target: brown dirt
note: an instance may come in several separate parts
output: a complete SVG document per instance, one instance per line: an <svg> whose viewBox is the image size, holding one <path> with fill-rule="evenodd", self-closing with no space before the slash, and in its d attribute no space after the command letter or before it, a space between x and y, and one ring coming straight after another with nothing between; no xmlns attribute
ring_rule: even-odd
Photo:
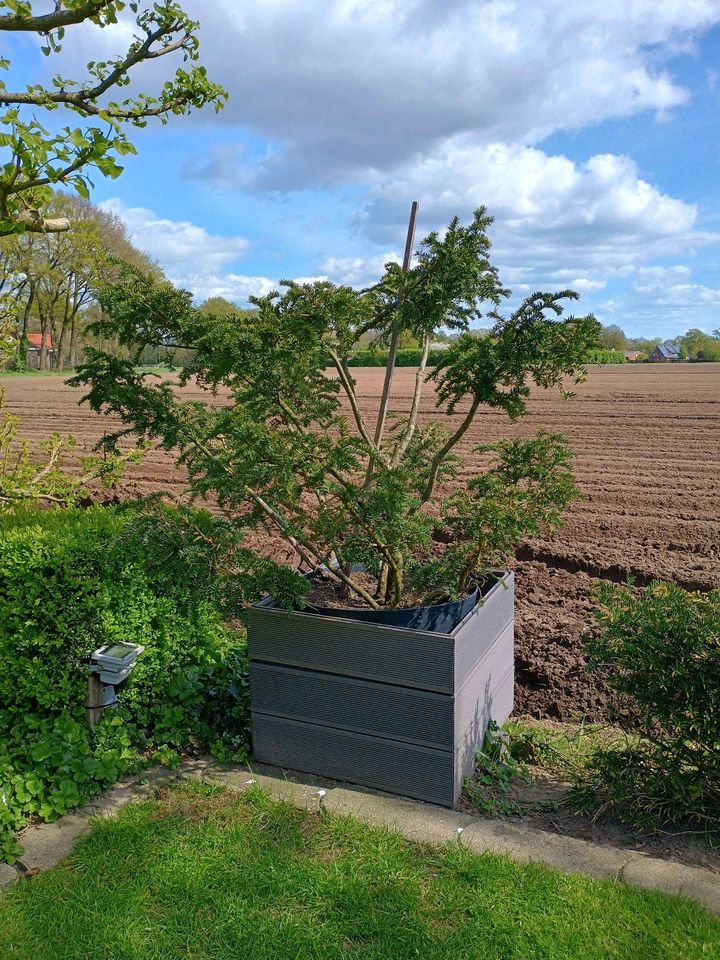
<svg viewBox="0 0 720 960"><path fill-rule="evenodd" d="M349 592L335 581L324 577L313 578L314 583L306 599L310 605L320 608L344 608L350 610L368 610L372 608L362 597ZM361 574L355 573L352 579L370 595L374 595L377 585L377 580L369 574Z"/></svg>
<svg viewBox="0 0 720 960"><path fill-rule="evenodd" d="M598 578L622 581L632 574L640 585L654 578L673 580L687 588L705 590L720 586L720 364L684 364L592 368L587 382L575 388L575 397L564 402L556 392L534 390L528 418L514 426L499 412L483 411L459 448L466 465L456 484L464 483L483 463L473 448L511 433L526 436L543 429L566 433L577 453L575 472L586 498L571 509L565 527L551 538L525 544L517 562L517 712L537 717L602 720L615 712L601 679L585 674L581 638L591 625L589 592ZM35 444L52 431L74 434L78 440L77 456L86 454L112 422L78 406L78 392L65 386L61 377L15 377L4 379L8 409L21 415L21 434ZM120 492L125 497L163 491L181 497L185 478L167 454L150 452L142 464L131 468ZM362 410L371 417L377 409L383 374L381 369L354 369ZM392 407L398 413L408 413L416 371L404 367L397 372ZM421 407L421 420L438 417L430 390ZM283 557L288 555L280 544L258 538L255 542ZM465 411L462 407L447 421L450 428L458 424Z"/></svg>

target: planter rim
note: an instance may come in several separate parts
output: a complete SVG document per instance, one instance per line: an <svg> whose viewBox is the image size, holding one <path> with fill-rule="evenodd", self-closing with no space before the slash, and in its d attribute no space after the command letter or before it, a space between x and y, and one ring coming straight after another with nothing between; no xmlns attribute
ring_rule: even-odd
<svg viewBox="0 0 720 960"><path fill-rule="evenodd" d="M406 627L350 617L344 617L338 614L324 615L321 607L312 612L305 610L288 610L278 605L271 595L251 605L251 609L257 609L282 615L299 616L310 621L323 618L334 621L361 626L369 629L401 631L408 634L419 635L436 639L441 638L452 640L470 618L478 609L486 604L492 595L502 589L507 589L507 580L512 577L512 570L489 571L488 576L495 579L484 594L481 586L478 590L478 600L462 619L448 632L435 631L414 627ZM313 576L315 571L304 575L309 579ZM421 610L423 607L407 608L407 610ZM335 610L343 610L352 608L331 608Z"/></svg>

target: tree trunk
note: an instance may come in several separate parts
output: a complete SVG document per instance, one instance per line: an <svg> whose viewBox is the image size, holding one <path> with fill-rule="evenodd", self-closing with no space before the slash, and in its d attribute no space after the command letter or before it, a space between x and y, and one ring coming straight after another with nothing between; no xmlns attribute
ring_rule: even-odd
<svg viewBox="0 0 720 960"><path fill-rule="evenodd" d="M66 336L70 315L70 290L68 286L65 294L63 314L60 326L59 334L57 335L55 344L56 354L56 365L57 369L61 370L65 369L65 352Z"/></svg>
<svg viewBox="0 0 720 960"><path fill-rule="evenodd" d="M70 338L69 361L71 369L75 369L77 365L77 314L74 314L71 321L70 334Z"/></svg>
<svg viewBox="0 0 720 960"><path fill-rule="evenodd" d="M46 339L48 323L48 317L40 315L40 331L41 341L39 359L39 370L43 370L47 369L47 354Z"/></svg>

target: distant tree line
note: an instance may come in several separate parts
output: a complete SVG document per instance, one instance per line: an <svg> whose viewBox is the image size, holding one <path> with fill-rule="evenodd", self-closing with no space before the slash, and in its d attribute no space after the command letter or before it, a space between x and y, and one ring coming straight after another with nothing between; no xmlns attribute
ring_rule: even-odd
<svg viewBox="0 0 720 960"><path fill-rule="evenodd" d="M119 218L80 197L57 193L47 208L47 215L70 220L71 230L61 233L38 233L29 231L0 238L0 324L12 343L10 366L19 370L27 368L28 336L39 333L39 368L72 369L81 358L84 348L91 340L87 327L99 310L94 293L97 281L118 269L117 260L125 261L159 278L163 275L160 267L134 246Z"/></svg>
<svg viewBox="0 0 720 960"><path fill-rule="evenodd" d="M623 352L639 352L647 357L658 345L678 347L681 359L704 361L720 361L720 328L710 334L696 328L689 329L685 334L669 339L659 337L641 338L627 337L621 327L615 324L601 327L599 338L604 349Z"/></svg>

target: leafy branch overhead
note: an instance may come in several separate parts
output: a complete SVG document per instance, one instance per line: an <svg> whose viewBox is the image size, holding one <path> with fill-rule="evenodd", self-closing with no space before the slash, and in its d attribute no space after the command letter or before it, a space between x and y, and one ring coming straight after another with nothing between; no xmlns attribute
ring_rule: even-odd
<svg viewBox="0 0 720 960"><path fill-rule="evenodd" d="M378 283L364 292L330 283L284 283L282 290L254 300L255 313L243 316L202 312L193 307L191 295L126 266L120 282L106 284L98 291L104 314L95 329L99 338L116 338L133 352L126 361L92 349L73 383L90 387L86 397L93 409L117 415L126 424L115 440L130 432L176 453L196 496L212 495L243 527L264 527L285 539L305 568L326 567L329 576L372 606L394 606L462 592L489 569L504 563L522 538L558 526L563 511L577 495L569 468L570 453L563 437L546 434L496 445L487 471L470 479L462 495L438 494L457 469L457 450L481 407L496 408L514 420L526 414L531 384L562 388L564 381L582 379L582 359L596 342L598 325L593 317L566 316L563 305L577 298L571 291L533 294L507 317L500 310L508 295L489 259L491 219L480 208L468 226L453 219L444 235L431 234L421 243L414 267L405 273L391 263ZM408 411L391 418L390 430L377 431L377 410L370 415L356 389L349 364L358 340L369 333L380 344L410 329L424 346ZM179 377L206 392L207 400L188 399L173 382L138 372L135 361L148 345L190 349ZM427 367L428 345L443 326L460 332L431 372ZM440 420L419 417L423 391L433 387ZM494 323L489 336L471 334L469 324L488 314ZM377 580L373 589L351 575L355 564L362 564ZM450 544L438 557L438 543Z"/></svg>
<svg viewBox="0 0 720 960"><path fill-rule="evenodd" d="M190 18L176 2L161 2L144 10L139 3L101 0L57 0L51 13L36 14L31 3L20 0L5 0L0 6L10 12L0 15L0 31L36 34L47 57L60 53L67 28L86 23L111 30L126 7L134 15L135 27L132 41L124 52L106 60L87 63L85 76L77 80L56 75L49 85L33 84L22 90L12 90L0 80L0 106L7 108L0 118L0 146L6 154L0 169L0 236L23 231L62 231L70 227L66 218L47 218L43 213L57 186L71 187L87 199L94 171L114 179L123 171L118 159L136 152L126 133L127 126L144 127L150 118L158 118L165 124L172 115L183 115L210 104L221 110L227 98L226 92L208 78L205 68L197 63L199 57L198 22ZM165 81L155 94L139 92L116 100L118 91L131 85L139 65L175 54L190 67L178 67L173 77ZM82 119L82 125L50 128L49 120L41 122L35 112L27 114L27 108L48 111L65 110ZM11 61L2 58L0 68L7 70Z"/></svg>

